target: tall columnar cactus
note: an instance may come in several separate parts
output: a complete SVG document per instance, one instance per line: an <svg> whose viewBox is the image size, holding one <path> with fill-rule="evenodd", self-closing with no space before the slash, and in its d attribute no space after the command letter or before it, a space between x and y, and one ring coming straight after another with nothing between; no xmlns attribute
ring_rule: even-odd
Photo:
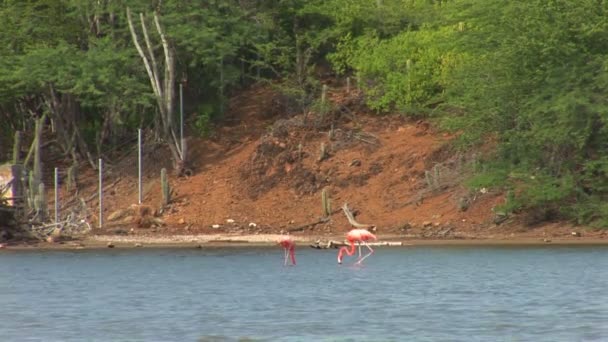
<svg viewBox="0 0 608 342"><path fill-rule="evenodd" d="M167 172L166 168L162 168L161 171L161 178L162 200L162 206L164 207L168 205L169 204L171 200L170 195L171 197L171 191L170 186L168 180Z"/></svg>
<svg viewBox="0 0 608 342"><path fill-rule="evenodd" d="M434 176L435 184L436 188L439 188L440 184L440 168L439 164L436 164L434 167Z"/></svg>
<svg viewBox="0 0 608 342"><path fill-rule="evenodd" d="M28 177L27 198L27 204L28 208L35 208L35 199L38 188L35 177L33 173L34 172L28 172Z"/></svg>
<svg viewBox="0 0 608 342"><path fill-rule="evenodd" d="M327 188L324 188L321 195L322 199L322 203L323 213L325 217L329 217L331 214L331 200L329 197L329 192Z"/></svg>
<svg viewBox="0 0 608 342"><path fill-rule="evenodd" d="M47 205L46 200L45 187L44 183L40 183L38 187L38 190L36 194L35 193L34 207L40 221L45 221L47 217Z"/></svg>
<svg viewBox="0 0 608 342"><path fill-rule="evenodd" d="M69 192L76 188L77 182L77 177L78 165L79 164L75 163L73 165L69 167L67 173L66 190Z"/></svg>
<svg viewBox="0 0 608 342"><path fill-rule="evenodd" d="M34 139L34 167L33 165L34 176L36 184L40 183L42 179L41 151L41 139L43 122L43 118L39 118L41 119L36 120L36 135Z"/></svg>
<svg viewBox="0 0 608 342"><path fill-rule="evenodd" d="M21 139L21 134L20 130L15 132L14 140L13 153L13 157L12 164L19 164L20 162Z"/></svg>
<svg viewBox="0 0 608 342"><path fill-rule="evenodd" d="M427 184L432 191L435 191L439 189L441 185L441 180L440 165L438 164L433 167L433 172L428 171L425 171L425 179L427 183Z"/></svg>
<svg viewBox="0 0 608 342"><path fill-rule="evenodd" d="M320 152L319 159L318 161L320 162L326 159L328 155L325 143L322 142L320 148Z"/></svg>
<svg viewBox="0 0 608 342"><path fill-rule="evenodd" d="M321 103L324 105L325 105L327 97L327 94L328 86L324 84L322 87Z"/></svg>

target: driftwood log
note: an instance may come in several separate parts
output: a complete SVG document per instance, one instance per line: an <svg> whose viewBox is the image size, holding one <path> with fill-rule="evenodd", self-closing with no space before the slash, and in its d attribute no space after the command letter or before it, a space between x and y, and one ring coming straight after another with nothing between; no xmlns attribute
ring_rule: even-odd
<svg viewBox="0 0 608 342"><path fill-rule="evenodd" d="M333 240L325 241L318 240L314 243L309 246L315 249L336 249L343 246L348 246L348 242L341 242ZM383 242L367 242L367 245L372 246L402 246L405 244L400 241L385 241ZM356 242L355 245L359 245Z"/></svg>

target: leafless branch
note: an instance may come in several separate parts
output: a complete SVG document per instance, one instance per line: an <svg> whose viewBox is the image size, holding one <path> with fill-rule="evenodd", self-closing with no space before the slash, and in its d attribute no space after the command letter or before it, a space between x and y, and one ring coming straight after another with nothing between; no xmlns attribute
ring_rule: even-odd
<svg viewBox="0 0 608 342"><path fill-rule="evenodd" d="M352 226L357 228L366 229L374 227L376 225L370 224L364 224L358 223L355 219L353 214L349 208L348 207L347 203L344 203L343 207L342 208L349 222Z"/></svg>

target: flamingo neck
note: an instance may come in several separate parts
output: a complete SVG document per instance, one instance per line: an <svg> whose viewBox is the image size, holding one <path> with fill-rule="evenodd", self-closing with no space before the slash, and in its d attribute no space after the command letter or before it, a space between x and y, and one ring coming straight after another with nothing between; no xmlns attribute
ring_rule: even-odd
<svg viewBox="0 0 608 342"><path fill-rule="evenodd" d="M343 254L345 251L347 255L351 256L353 255L355 251L355 247L354 242L353 240L350 240L350 249L349 249L346 247L341 247L339 251L338 258L338 263L340 263L342 262Z"/></svg>

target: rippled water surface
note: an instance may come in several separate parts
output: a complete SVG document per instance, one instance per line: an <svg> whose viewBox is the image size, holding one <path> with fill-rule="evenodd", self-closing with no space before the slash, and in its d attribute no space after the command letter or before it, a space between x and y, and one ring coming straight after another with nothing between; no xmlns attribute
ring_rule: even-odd
<svg viewBox="0 0 608 342"><path fill-rule="evenodd" d="M425 247L379 248L363 267L335 264L336 250L298 249L296 267L282 267L283 250L272 248L237 248L198 250L132 250L0 252L0 341L228 341L249 340L396 341L608 341L608 247L553 247Z"/></svg>

